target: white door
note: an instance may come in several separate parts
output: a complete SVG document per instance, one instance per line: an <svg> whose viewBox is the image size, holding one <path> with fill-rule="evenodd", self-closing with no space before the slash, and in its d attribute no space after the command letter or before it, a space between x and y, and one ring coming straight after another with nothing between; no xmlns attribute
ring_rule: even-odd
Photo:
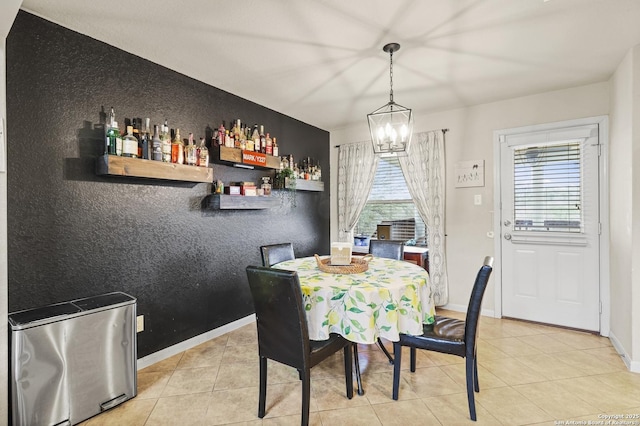
<svg viewBox="0 0 640 426"><path fill-rule="evenodd" d="M600 331L599 259L600 245L599 194L599 157L598 124L587 125L524 133L504 134L500 136L500 201L502 288L502 312L503 316L595 331Z"/></svg>

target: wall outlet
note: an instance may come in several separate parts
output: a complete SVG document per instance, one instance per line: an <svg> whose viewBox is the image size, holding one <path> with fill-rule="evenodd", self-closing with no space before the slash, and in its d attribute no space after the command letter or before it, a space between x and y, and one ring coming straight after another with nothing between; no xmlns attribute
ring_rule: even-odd
<svg viewBox="0 0 640 426"><path fill-rule="evenodd" d="M144 329L144 316L142 315L138 315L140 316L137 316L136 330L138 333L143 331Z"/></svg>
<svg viewBox="0 0 640 426"><path fill-rule="evenodd" d="M474 197L474 205L481 205L482 203L482 198L481 194L476 194Z"/></svg>

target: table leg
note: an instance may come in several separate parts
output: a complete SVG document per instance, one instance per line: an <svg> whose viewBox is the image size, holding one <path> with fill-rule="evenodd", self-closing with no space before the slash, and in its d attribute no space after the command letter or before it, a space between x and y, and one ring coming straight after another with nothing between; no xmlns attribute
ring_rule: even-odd
<svg viewBox="0 0 640 426"><path fill-rule="evenodd" d="M354 361L355 371L357 383L357 393L361 396L365 394L364 390L362 386L361 375L359 361L357 345L357 343L353 343L354 357Z"/></svg>

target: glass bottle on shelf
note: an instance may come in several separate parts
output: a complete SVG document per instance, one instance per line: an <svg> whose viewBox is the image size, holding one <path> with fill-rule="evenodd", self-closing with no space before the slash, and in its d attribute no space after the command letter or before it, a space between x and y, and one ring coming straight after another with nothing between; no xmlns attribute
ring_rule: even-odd
<svg viewBox="0 0 640 426"><path fill-rule="evenodd" d="M112 106L108 118L106 125L106 134L105 138L106 146L106 153L112 155L117 155L117 151L116 148L118 144L117 139L120 139L120 146L121 144L121 139L119 130L117 122L115 120L115 116L114 109Z"/></svg>
<svg viewBox="0 0 640 426"><path fill-rule="evenodd" d="M175 137L171 144L171 163L184 164L184 144L180 135L179 128L176 128Z"/></svg>
<svg viewBox="0 0 640 426"><path fill-rule="evenodd" d="M242 127L240 132L239 135L239 142L238 146L241 150L245 150L246 148L246 137L244 127Z"/></svg>
<svg viewBox="0 0 640 426"><path fill-rule="evenodd" d="M162 161L162 141L160 137L159 125L154 125L154 132L152 140L152 160L158 161Z"/></svg>
<svg viewBox="0 0 640 426"><path fill-rule="evenodd" d="M198 150L198 165L202 167L208 167L209 159L209 154L208 150L206 146L205 140L206 139L202 138L200 140L200 144Z"/></svg>
<svg viewBox="0 0 640 426"><path fill-rule="evenodd" d="M150 119L146 118L143 125L142 123L142 119L139 120L142 126L140 130L140 142L138 146L141 148L138 157L147 160L151 157L150 152L151 138L149 134L149 123Z"/></svg>
<svg viewBox="0 0 640 426"><path fill-rule="evenodd" d="M226 139L226 146L231 148L235 148L235 141L233 132L227 130Z"/></svg>
<svg viewBox="0 0 640 426"><path fill-rule="evenodd" d="M279 155L279 148L277 144L277 139L275 136L273 139L273 144L272 151L273 149L272 155L278 157Z"/></svg>
<svg viewBox="0 0 640 426"><path fill-rule="evenodd" d="M264 131L264 125L260 125L259 137L260 139L260 152L262 153L266 153L266 137Z"/></svg>
<svg viewBox="0 0 640 426"><path fill-rule="evenodd" d="M133 126L129 125L127 128L127 133L122 140L122 156L127 157L133 158L137 158L138 148L138 141L133 135Z"/></svg>
<svg viewBox="0 0 640 426"><path fill-rule="evenodd" d="M186 153L186 164L195 166L197 163L197 148L194 144L193 135L193 133L189 133L188 145L187 145L185 149Z"/></svg>
<svg viewBox="0 0 640 426"><path fill-rule="evenodd" d="M137 158L142 158L142 143L140 129L142 126L142 120L139 118L133 118L132 120L133 132L133 136L136 138L137 142Z"/></svg>
<svg viewBox="0 0 640 426"><path fill-rule="evenodd" d="M258 152L261 152L261 144L260 137L257 124L254 124L253 130L251 138L253 141L254 146L254 150Z"/></svg>
<svg viewBox="0 0 640 426"><path fill-rule="evenodd" d="M240 144L242 131L242 127L241 120L238 118L236 121L236 125L234 129L234 147L236 148L240 148Z"/></svg>
<svg viewBox="0 0 640 426"><path fill-rule="evenodd" d="M225 123L223 120L222 122L218 129L218 146L225 146L226 148L226 142L225 138L226 134Z"/></svg>
<svg viewBox="0 0 640 426"><path fill-rule="evenodd" d="M255 142L251 135L250 134L250 128L247 127L246 132L247 130L246 141L246 150L249 151L255 151Z"/></svg>
<svg viewBox="0 0 640 426"><path fill-rule="evenodd" d="M271 138L269 133L267 133L265 139L265 144L266 148L265 149L265 153L268 155L273 155L273 142Z"/></svg>
<svg viewBox="0 0 640 426"><path fill-rule="evenodd" d="M165 120L160 136L160 139L162 143L162 161L169 163L171 162L171 140L169 132L168 122L169 121Z"/></svg>

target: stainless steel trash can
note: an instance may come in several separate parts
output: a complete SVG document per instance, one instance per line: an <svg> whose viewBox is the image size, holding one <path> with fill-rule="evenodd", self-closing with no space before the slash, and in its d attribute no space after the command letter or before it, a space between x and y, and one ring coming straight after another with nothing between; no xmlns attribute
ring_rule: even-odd
<svg viewBox="0 0 640 426"><path fill-rule="evenodd" d="M10 414L13 425L74 425L132 398L137 394L136 298L121 292L116 292L9 314L10 334L10 389L11 395Z"/></svg>

